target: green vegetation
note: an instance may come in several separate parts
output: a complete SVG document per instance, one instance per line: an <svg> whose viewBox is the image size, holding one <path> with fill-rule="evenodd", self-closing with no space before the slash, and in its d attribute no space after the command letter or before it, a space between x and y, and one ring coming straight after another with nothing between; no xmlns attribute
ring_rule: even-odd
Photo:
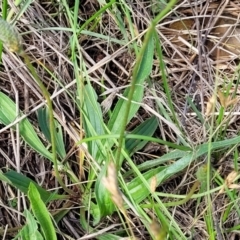
<svg viewBox="0 0 240 240"><path fill-rule="evenodd" d="M240 137L238 133L238 95L239 73L237 48L222 35L218 36L219 46L229 52L227 67L221 65L222 53L214 56L203 53L199 43L205 41L208 48L212 35L205 33L204 16L195 15L188 3L182 5L178 0L145 2L137 1L65 1L27 1L2 1L0 27L0 54L1 58L0 75L2 79L0 95L0 122L1 126L0 175L1 206L4 212L0 225L0 234L3 239L127 239L223 239L236 234L240 227L237 220L240 216L238 200L238 166ZM218 17L229 18L227 3L223 6ZM201 21L203 29L198 29ZM203 36L210 37L204 40Z"/></svg>

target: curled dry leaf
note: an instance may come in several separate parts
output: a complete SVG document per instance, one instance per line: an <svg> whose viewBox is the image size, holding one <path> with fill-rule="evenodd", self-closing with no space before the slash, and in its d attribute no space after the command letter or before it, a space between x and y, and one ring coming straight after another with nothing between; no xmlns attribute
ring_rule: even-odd
<svg viewBox="0 0 240 240"><path fill-rule="evenodd" d="M154 193L156 189L157 185L157 177L155 176L153 176L150 181L150 189L152 193Z"/></svg>
<svg viewBox="0 0 240 240"><path fill-rule="evenodd" d="M102 101L101 106L103 111L103 115L104 115L108 112L112 105L113 101L116 96L116 92L114 92L110 94L107 98Z"/></svg>
<svg viewBox="0 0 240 240"><path fill-rule="evenodd" d="M235 105L239 100L239 98L233 98L232 100L231 96L225 96L223 92L219 90L218 93L219 100L221 105L222 106L226 109L228 107L232 105ZM210 99L209 99L207 103L205 115L208 116L212 113L216 104L216 95L212 95Z"/></svg>
<svg viewBox="0 0 240 240"><path fill-rule="evenodd" d="M221 106L222 106L226 109L228 106L235 105L238 101L240 99L236 98L233 98L232 100L231 96L225 96L223 92L219 90L218 93L219 98Z"/></svg>
<svg viewBox="0 0 240 240"><path fill-rule="evenodd" d="M79 165L79 176L80 180L84 180L86 179L84 169L85 152L86 151L81 150L83 149L78 148L77 150L76 157L78 161ZM81 145L84 146L85 149L87 149L87 145L88 144L84 143Z"/></svg>
<svg viewBox="0 0 240 240"><path fill-rule="evenodd" d="M213 112L216 102L216 95L212 95L210 99L209 99L207 103L205 115L208 116Z"/></svg>
<svg viewBox="0 0 240 240"><path fill-rule="evenodd" d="M236 178L238 174L236 171L231 171L233 172L230 172L225 181L227 185L229 185L233 183Z"/></svg>
<svg viewBox="0 0 240 240"><path fill-rule="evenodd" d="M233 183L235 180L238 174L236 171L231 171L233 172L230 172L225 180L225 181L222 187L219 192L220 195L220 193L224 193L225 186L226 187L232 189L236 189L240 188L240 185L236 184L233 184Z"/></svg>
<svg viewBox="0 0 240 240"><path fill-rule="evenodd" d="M239 189L240 187L240 185L238 184L230 184L229 187L229 189Z"/></svg>

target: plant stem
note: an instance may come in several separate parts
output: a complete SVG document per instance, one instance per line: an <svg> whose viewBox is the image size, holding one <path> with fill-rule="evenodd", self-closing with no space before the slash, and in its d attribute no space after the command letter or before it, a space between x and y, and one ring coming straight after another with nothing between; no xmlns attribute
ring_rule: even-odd
<svg viewBox="0 0 240 240"><path fill-rule="evenodd" d="M133 68L132 80L130 88L128 95L128 103L127 103L125 115L123 121L122 128L120 132L119 142L117 152L116 159L116 163L118 168L121 167L121 161L120 163L121 153L124 142L125 129L128 121L128 116L130 111L132 98L133 98L135 87L137 80L138 71L142 61L144 53L145 52L150 38L153 37L155 31L155 27L162 18L170 11L177 1L178 0L171 0L166 6L156 17L152 22L147 32L144 40L143 45L137 57L134 69Z"/></svg>
<svg viewBox="0 0 240 240"><path fill-rule="evenodd" d="M24 61L27 67L30 71L35 81L36 81L40 88L44 97L46 100L49 111L49 128L51 137L52 153L52 160L54 165L54 169L56 178L60 185L65 191L71 195L76 195L72 190L68 189L64 183L63 182L59 174L58 167L57 158L56 145L55 126L54 122L53 109L52 102L50 98L50 95L48 91L38 76L35 70L35 69L31 63L28 56L25 52L22 51L20 54L24 59Z"/></svg>

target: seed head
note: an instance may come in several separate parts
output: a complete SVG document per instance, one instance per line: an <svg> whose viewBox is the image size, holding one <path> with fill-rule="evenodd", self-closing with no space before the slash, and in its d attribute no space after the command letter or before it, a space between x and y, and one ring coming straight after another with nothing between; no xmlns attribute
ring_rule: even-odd
<svg viewBox="0 0 240 240"><path fill-rule="evenodd" d="M0 40L8 47L10 51L15 52L19 52L22 50L21 39L19 33L15 30L13 26L11 25L6 21L2 19L0 19Z"/></svg>

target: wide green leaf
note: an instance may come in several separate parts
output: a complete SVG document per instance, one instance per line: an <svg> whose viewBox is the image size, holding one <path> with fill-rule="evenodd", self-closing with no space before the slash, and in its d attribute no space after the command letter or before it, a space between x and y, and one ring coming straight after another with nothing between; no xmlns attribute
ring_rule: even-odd
<svg viewBox="0 0 240 240"><path fill-rule="evenodd" d="M38 225L33 215L32 215L26 208L23 213L26 219L26 224L21 230L19 233L15 238L16 239L20 236L22 240L43 240L43 238L41 234L38 230Z"/></svg>
<svg viewBox="0 0 240 240"><path fill-rule="evenodd" d="M0 180L3 181L4 181L18 189L22 192L26 194L27 194L30 183L35 185L36 189L37 188L42 200L45 202L56 199L64 198L64 196L52 193L47 191L41 187L35 182L29 178L21 174L14 171L9 171L5 173L0 173Z"/></svg>
<svg viewBox="0 0 240 240"><path fill-rule="evenodd" d="M52 155L45 147L39 138L33 127L26 117L25 119L24 119L19 122L19 129L21 137L22 137L27 144L40 154L52 161ZM0 123L1 123L7 126L8 125L15 121L18 117L16 113L16 104L7 96L4 93L0 92ZM12 128L15 129L15 127ZM22 114L21 112L20 115Z"/></svg>
<svg viewBox="0 0 240 240"><path fill-rule="evenodd" d="M29 199L31 204L31 208L33 212L34 215L38 221L42 230L45 240L57 240L56 232L50 216L50 214L47 209L41 198L39 193L35 185L31 183L30 183L29 187L28 196Z"/></svg>
<svg viewBox="0 0 240 240"><path fill-rule="evenodd" d="M139 203L145 199L150 193L150 191L148 189L142 182L138 177L137 177L127 184L128 189L131 196L135 203ZM161 167L154 168L142 174L146 181L150 184L151 179L156 176L157 177L165 168L165 166L159 166Z"/></svg>
<svg viewBox="0 0 240 240"><path fill-rule="evenodd" d="M104 217L110 214L116 209L114 204L111 198L111 196L109 192L104 185L102 179L106 174L106 165L105 165L98 176L95 186L95 191L97 203L96 207L100 210L99 211L94 209L93 208L92 214L97 213L97 215L93 215L94 219L94 224L98 224L98 223L102 217Z"/></svg>

